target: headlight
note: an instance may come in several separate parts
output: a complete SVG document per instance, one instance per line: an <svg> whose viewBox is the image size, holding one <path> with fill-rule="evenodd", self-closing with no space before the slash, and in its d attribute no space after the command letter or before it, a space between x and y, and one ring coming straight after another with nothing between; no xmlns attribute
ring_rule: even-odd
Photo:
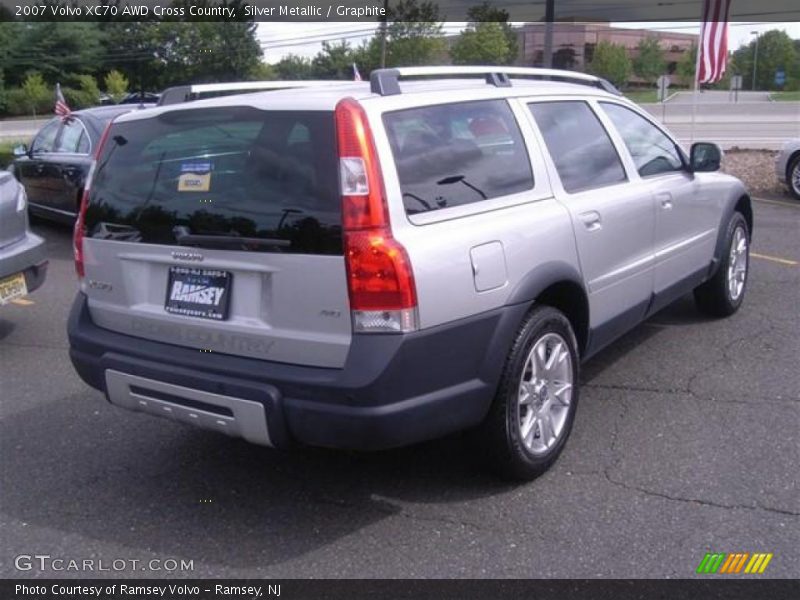
<svg viewBox="0 0 800 600"><path fill-rule="evenodd" d="M16 208L17 212L21 212L27 209L27 196L24 187L20 186L20 188L17 197L17 201Z"/></svg>

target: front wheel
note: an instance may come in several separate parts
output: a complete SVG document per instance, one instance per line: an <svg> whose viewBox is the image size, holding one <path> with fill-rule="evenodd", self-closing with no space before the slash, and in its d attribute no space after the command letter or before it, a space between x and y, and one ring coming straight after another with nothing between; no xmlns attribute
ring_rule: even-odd
<svg viewBox="0 0 800 600"><path fill-rule="evenodd" d="M531 311L522 324L507 359L496 395L487 418L476 432L476 440L493 468L502 475L516 479L529 480L541 475L551 466L563 449L572 427L578 400L578 383L579 361L576 340L570 323L564 315L554 308L542 306Z"/></svg>
<svg viewBox="0 0 800 600"><path fill-rule="evenodd" d="M789 190L794 198L800 200L800 154L799 154L793 158L787 170L787 179Z"/></svg>
<svg viewBox="0 0 800 600"><path fill-rule="evenodd" d="M725 249L720 266L712 278L695 289L694 295L697 306L703 312L711 316L722 317L731 315L737 311L743 302L749 269L749 237L747 223L741 213L735 212L729 221L726 231L726 240Z"/></svg>

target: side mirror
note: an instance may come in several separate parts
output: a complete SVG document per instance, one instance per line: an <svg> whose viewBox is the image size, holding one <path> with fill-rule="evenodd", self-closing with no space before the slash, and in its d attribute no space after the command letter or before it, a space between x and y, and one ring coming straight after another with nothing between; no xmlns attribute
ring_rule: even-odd
<svg viewBox="0 0 800 600"><path fill-rule="evenodd" d="M20 144L12 148L12 154L16 157L20 157L28 155L28 147L24 144Z"/></svg>
<svg viewBox="0 0 800 600"><path fill-rule="evenodd" d="M721 167L723 153L721 149L717 144L701 142L692 144L690 158L690 167L693 172L713 172L718 171Z"/></svg>

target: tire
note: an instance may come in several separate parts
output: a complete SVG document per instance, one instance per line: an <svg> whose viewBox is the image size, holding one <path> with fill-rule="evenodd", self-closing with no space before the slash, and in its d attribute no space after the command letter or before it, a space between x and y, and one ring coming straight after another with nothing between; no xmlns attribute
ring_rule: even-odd
<svg viewBox="0 0 800 600"><path fill-rule="evenodd" d="M787 169L787 182L789 191L795 199L800 200L800 153L792 158Z"/></svg>
<svg viewBox="0 0 800 600"><path fill-rule="evenodd" d="M720 265L713 277L695 289L694 294L696 305L701 312L714 317L726 317L735 313L740 307L744 299L749 271L749 234L746 220L740 212L734 212L726 227L724 251ZM737 283L731 281L735 276Z"/></svg>
<svg viewBox="0 0 800 600"><path fill-rule="evenodd" d="M576 339L569 321L559 310L545 306L533 308L520 327L506 361L496 394L486 419L473 434L481 459L488 462L491 469L503 477L519 480L531 480L545 472L555 461L563 449L572 427L579 397L578 389L579 361Z"/></svg>

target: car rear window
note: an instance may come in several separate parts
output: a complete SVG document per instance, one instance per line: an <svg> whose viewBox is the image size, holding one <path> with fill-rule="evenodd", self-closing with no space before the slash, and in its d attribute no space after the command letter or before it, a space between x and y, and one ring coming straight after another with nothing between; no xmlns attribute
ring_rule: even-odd
<svg viewBox="0 0 800 600"><path fill-rule="evenodd" d="M450 104L403 110L385 114L383 118L396 166L407 214L415 214L468 204L533 189L533 177L529 158L516 121L508 104L503 99Z"/></svg>
<svg viewBox="0 0 800 600"><path fill-rule="evenodd" d="M85 221L88 236L129 242L218 247L221 241L230 242L221 247L239 250L325 254L342 254L341 216L333 113L317 111L264 111L248 107L225 107L166 112L151 118L114 124L98 162Z"/></svg>

